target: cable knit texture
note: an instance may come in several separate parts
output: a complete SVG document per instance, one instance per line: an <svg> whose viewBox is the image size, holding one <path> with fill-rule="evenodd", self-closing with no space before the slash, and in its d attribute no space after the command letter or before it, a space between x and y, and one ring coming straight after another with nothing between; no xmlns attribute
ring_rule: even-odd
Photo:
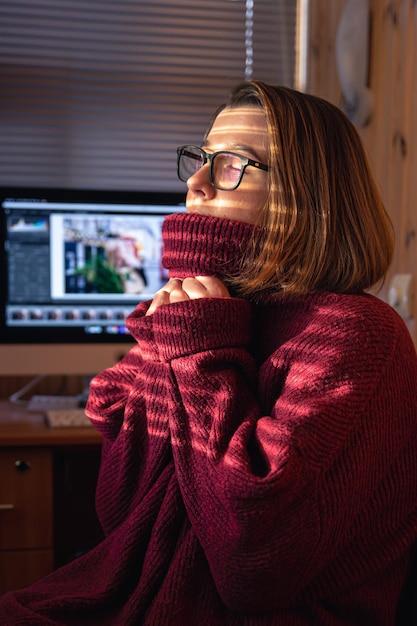
<svg viewBox="0 0 417 626"><path fill-rule="evenodd" d="M393 626L395 608L417 528L417 357L406 326L391 308L372 295L315 294L256 305L239 298L202 299L160 306L152 316L144 316L149 303L139 305L128 321L137 344L121 362L93 379L88 407L89 416L104 438L102 463L97 490L97 509L106 537L95 549L28 588L4 595L0 601L0 622L5 625L128 626ZM179 215L165 220L165 264L174 275L221 273L235 269L238 253L249 240L252 227L211 217Z"/></svg>

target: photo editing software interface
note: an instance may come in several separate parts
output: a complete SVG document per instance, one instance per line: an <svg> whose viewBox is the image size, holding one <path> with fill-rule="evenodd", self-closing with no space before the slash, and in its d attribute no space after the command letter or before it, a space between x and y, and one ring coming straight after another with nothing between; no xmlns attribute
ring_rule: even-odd
<svg viewBox="0 0 417 626"><path fill-rule="evenodd" d="M18 336L24 329L26 336L44 330L44 340L48 335L77 340L77 336L99 340L112 337L119 339L127 333L126 318L140 301L151 299L167 280L167 274L161 263L162 251L161 228L166 214L185 210L183 206L168 202L157 202L157 196L149 202L142 201L131 204L105 201L56 200L40 197L27 198L7 196L2 198L5 276L4 326L9 337Z"/></svg>

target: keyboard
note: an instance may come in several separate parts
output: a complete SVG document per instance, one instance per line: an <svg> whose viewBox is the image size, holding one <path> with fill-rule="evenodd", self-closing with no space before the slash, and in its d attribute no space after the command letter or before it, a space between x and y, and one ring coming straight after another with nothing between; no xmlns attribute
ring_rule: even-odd
<svg viewBox="0 0 417 626"><path fill-rule="evenodd" d="M70 409L79 408L79 398L76 396L57 396L37 395L33 395L28 402L26 409L29 411L40 412L45 412L49 410L53 410Z"/></svg>
<svg viewBox="0 0 417 626"><path fill-rule="evenodd" d="M92 425L82 408L66 408L68 409L47 410L45 414L46 420L46 424L50 427L54 428L87 427L92 427Z"/></svg>

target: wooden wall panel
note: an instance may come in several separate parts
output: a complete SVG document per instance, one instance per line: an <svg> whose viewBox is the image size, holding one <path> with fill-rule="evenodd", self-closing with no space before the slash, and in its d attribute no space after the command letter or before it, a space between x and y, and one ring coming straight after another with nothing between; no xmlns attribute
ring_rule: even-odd
<svg viewBox="0 0 417 626"><path fill-rule="evenodd" d="M338 23L343 6L343 0L333 0L329 2L325 0L309 0L309 14L307 53L307 92L323 97L336 104L340 104L340 97L341 93L337 76L335 58L335 40L337 30L334 26Z"/></svg>
<svg viewBox="0 0 417 626"><path fill-rule="evenodd" d="M375 176L394 225L396 236L395 255L388 279L380 295L386 300L391 276L395 273L412 273L415 287L417 276L417 103L417 2L413 0L370 0L371 17L369 83L374 99L373 113L367 126L359 130L365 144ZM344 5L344 0L310 0L309 5L307 72L307 91L323 97L339 106L341 101L334 48L339 21ZM407 323L414 340L417 344L417 296L414 300L414 315Z"/></svg>

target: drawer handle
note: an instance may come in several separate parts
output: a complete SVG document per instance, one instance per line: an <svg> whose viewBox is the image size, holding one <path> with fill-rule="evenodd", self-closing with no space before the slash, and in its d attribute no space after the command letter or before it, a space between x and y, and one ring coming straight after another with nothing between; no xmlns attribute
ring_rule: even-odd
<svg viewBox="0 0 417 626"><path fill-rule="evenodd" d="M0 504L0 511L12 510L14 509L14 505L12 504Z"/></svg>
<svg viewBox="0 0 417 626"><path fill-rule="evenodd" d="M29 461L23 460L16 460L15 463L15 467L18 472L23 473L28 471L31 469L31 465Z"/></svg>

